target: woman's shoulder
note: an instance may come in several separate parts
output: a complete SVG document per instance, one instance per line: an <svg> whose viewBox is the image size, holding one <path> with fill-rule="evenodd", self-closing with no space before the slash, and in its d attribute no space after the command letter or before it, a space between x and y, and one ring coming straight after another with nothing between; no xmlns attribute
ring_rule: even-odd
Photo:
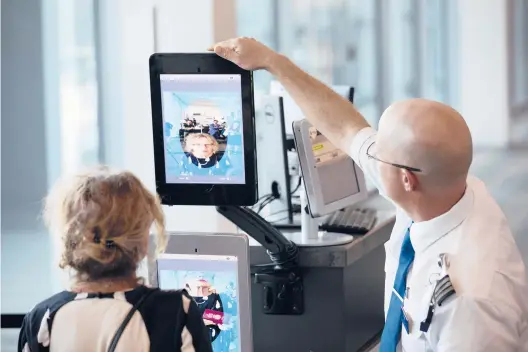
<svg viewBox="0 0 528 352"><path fill-rule="evenodd" d="M62 291L38 303L24 316L23 329L28 329L31 331L39 331L43 321L48 321L52 320L57 311L62 307L71 301L75 300L76 294L68 291Z"/></svg>
<svg viewBox="0 0 528 352"><path fill-rule="evenodd" d="M59 308L75 299L76 295L75 293L67 291L62 291L36 304L28 314L29 315L44 315L48 311L52 313L58 310Z"/></svg>

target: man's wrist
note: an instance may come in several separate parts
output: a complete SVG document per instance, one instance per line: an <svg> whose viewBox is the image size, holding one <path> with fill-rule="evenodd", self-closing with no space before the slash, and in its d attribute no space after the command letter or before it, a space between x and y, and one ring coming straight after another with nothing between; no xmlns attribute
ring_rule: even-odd
<svg viewBox="0 0 528 352"><path fill-rule="evenodd" d="M289 63L289 59L285 56L281 54L274 52L270 57L268 61L267 66L265 69L269 72L274 76L278 78L280 78L286 70L285 69Z"/></svg>

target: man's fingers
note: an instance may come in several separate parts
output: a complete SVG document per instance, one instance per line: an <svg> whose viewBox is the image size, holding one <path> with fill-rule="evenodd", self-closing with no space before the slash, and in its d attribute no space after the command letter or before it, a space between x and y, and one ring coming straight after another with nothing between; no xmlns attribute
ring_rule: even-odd
<svg viewBox="0 0 528 352"><path fill-rule="evenodd" d="M215 45L209 47L207 51L212 51L221 57L234 63L237 64L238 58L238 54L237 49L238 41L235 39L231 39L229 40L223 41L215 44Z"/></svg>
<svg viewBox="0 0 528 352"><path fill-rule="evenodd" d="M216 54L228 60L232 61L235 59L234 56L234 52L231 48L225 47L216 46L214 50Z"/></svg>

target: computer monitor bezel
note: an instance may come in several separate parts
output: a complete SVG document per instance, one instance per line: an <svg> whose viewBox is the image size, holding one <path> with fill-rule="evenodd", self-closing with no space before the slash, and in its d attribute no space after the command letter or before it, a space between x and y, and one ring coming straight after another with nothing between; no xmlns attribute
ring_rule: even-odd
<svg viewBox="0 0 528 352"><path fill-rule="evenodd" d="M157 260L164 255L176 254L177 255L203 255L226 256L237 256L238 300L238 316L239 334L241 351L252 351L253 347L251 289L251 283L249 255L249 240L247 236L242 234L229 234L215 233L216 234L197 233L169 232L168 235L168 240L166 248L163 254L157 254L155 250L156 246L154 237L152 235L150 239L148 262L148 284L152 287L159 287L158 274L158 265ZM247 294L240 294L245 291Z"/></svg>
<svg viewBox="0 0 528 352"><path fill-rule="evenodd" d="M171 205L229 205L246 206L255 204L258 198L257 179L256 151L253 92L253 80L251 71L245 70L213 53L192 53L170 54L155 53L149 58L154 155L154 166L157 192L160 196L162 204ZM210 184L166 183L165 150L163 120L162 97L160 77L163 74L190 74L194 75L207 74L231 74L240 75L241 79L242 105L243 144L245 184Z"/></svg>
<svg viewBox="0 0 528 352"><path fill-rule="evenodd" d="M368 194L364 174L357 164L354 161L354 168L357 176L357 180L359 188L359 193L354 194L326 205L323 200L322 189L324 186L321 181L316 167L312 149L312 143L310 137L310 129L312 125L307 119L294 121L292 125L293 127L294 137L304 184L307 199L309 212L313 218L320 217L350 206L367 198Z"/></svg>
<svg viewBox="0 0 528 352"><path fill-rule="evenodd" d="M280 197L269 203L269 215L279 215L283 218L286 217L291 222L293 218L291 196L291 185L286 144L287 140L286 136L283 106L283 98L279 96L263 94L255 94L255 118L257 147L259 196L261 200L265 196L271 193L272 189L272 183L276 181L279 187Z"/></svg>

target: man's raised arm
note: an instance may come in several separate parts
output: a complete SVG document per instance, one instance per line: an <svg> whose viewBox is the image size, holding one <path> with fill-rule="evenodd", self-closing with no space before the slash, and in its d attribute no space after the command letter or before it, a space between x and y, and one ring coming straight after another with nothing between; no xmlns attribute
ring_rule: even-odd
<svg viewBox="0 0 528 352"><path fill-rule="evenodd" d="M264 69L270 72L284 87L302 111L305 117L324 135L335 145L348 153L353 139L362 128L370 126L367 122L351 103L324 84L299 68L286 57L275 52L261 43L251 38L237 38L218 43L209 49L245 69L252 70Z"/></svg>

